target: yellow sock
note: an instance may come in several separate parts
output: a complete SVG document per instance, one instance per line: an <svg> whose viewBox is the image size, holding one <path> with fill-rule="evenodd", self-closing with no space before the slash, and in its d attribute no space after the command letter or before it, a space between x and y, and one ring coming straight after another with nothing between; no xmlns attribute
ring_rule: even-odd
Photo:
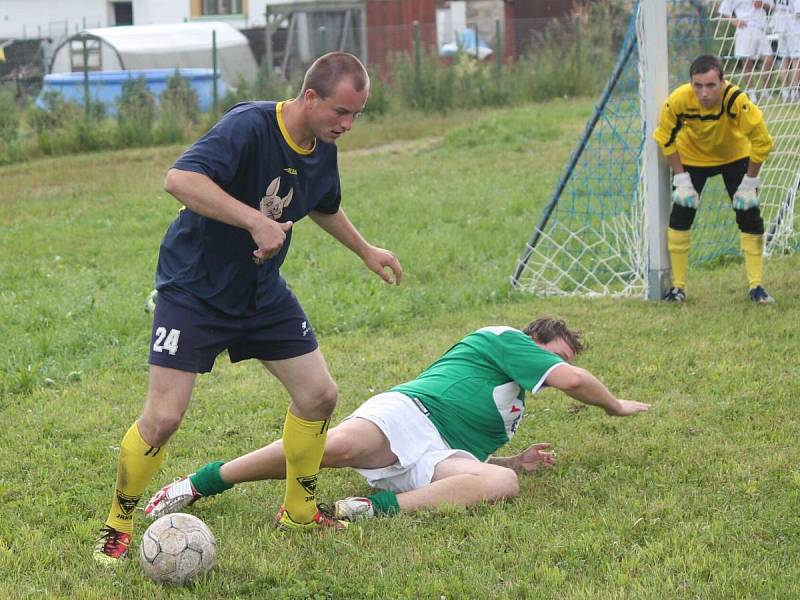
<svg viewBox="0 0 800 600"><path fill-rule="evenodd" d="M286 491L284 501L284 506L290 518L297 523L309 523L317 511L315 496L317 478L327 435L328 421L306 421L287 411L283 434L283 443L286 460Z"/></svg>
<svg viewBox="0 0 800 600"><path fill-rule="evenodd" d="M166 454L166 447L152 447L143 440L135 421L123 438L121 445L114 497L109 515L106 524L114 529L128 533L132 533L133 525L132 518L134 510L143 492L161 465Z"/></svg>
<svg viewBox="0 0 800 600"><path fill-rule="evenodd" d="M668 228L668 248L671 260L672 278L672 286L685 289L688 270L688 261L691 242L691 230L682 231Z"/></svg>
<svg viewBox="0 0 800 600"><path fill-rule="evenodd" d="M754 234L740 233L740 244L744 257L746 273L748 278L749 289L753 289L757 286L762 284L763 279L763 234Z"/></svg>

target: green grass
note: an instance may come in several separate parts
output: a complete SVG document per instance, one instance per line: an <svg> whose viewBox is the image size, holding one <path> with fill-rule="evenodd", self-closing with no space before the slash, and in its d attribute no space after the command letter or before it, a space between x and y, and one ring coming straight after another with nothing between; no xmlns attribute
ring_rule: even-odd
<svg viewBox="0 0 800 600"><path fill-rule="evenodd" d="M284 273L312 319L341 394L338 419L375 392L412 377L463 334L486 324L523 325L540 314L558 314L586 333L591 348L578 362L600 376L621 397L653 402L653 412L630 419L612 419L549 389L528 402L529 414L506 452L517 452L536 440L553 442L560 460L555 470L522 480L520 496L510 503L371 521L336 536L283 536L269 526L283 494L280 482L244 484L192 508L216 533L220 550L218 568L192 589L161 589L144 580L135 560L113 573L96 567L90 557L92 539L108 508L120 438L140 410L146 387L150 317L143 311L160 240L178 205L160 189L164 173L181 149L176 147L74 156L0 168L0 414L0 598L8 598L638 598L790 598L799 597L800 491L797 347L800 342L800 257L768 260L765 281L778 305L754 307L747 300L741 261L690 272L689 304L676 306L634 300L539 298L509 292L508 278L591 108L587 100L421 119L423 123L359 122L340 160L346 211L371 241L396 251L407 271L401 288L387 287L309 222L299 223ZM200 378L185 424L171 441L169 460L147 492L211 459L231 458L279 437L287 402L285 391L256 364L232 365L222 356L212 374ZM350 470L327 471L320 480L321 499L369 492L362 479ZM400 137L409 144L378 148ZM139 512L135 523L140 534L145 523ZM401 137L406 125L418 133Z"/></svg>

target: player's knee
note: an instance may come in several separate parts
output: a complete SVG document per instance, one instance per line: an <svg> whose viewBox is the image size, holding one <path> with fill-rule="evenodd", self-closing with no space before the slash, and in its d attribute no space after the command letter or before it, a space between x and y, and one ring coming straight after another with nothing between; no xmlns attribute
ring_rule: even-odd
<svg viewBox="0 0 800 600"><path fill-rule="evenodd" d="M138 428L143 439L148 443L154 446L161 446L165 444L180 426L183 418L183 412L177 411L160 411L154 414L152 413L142 416L138 422Z"/></svg>
<svg viewBox="0 0 800 600"><path fill-rule="evenodd" d="M516 472L511 469L504 467L500 467L493 475L490 482L491 490L491 500L496 501L512 498L519 494L519 480Z"/></svg>
<svg viewBox="0 0 800 600"><path fill-rule="evenodd" d="M744 233L756 235L760 235L764 233L764 227L763 220L759 208L755 207L747 210L735 210L736 220L738 226L741 232Z"/></svg>
<svg viewBox="0 0 800 600"><path fill-rule="evenodd" d="M329 383L318 391L316 395L316 401L315 403L319 412L328 415L332 415L338 400L338 387L335 382L331 381Z"/></svg>
<svg viewBox="0 0 800 600"><path fill-rule="evenodd" d="M324 456L322 462L323 466L328 467L337 467L350 465L355 453L355 448L351 437L334 429L329 431L325 446Z"/></svg>
<svg viewBox="0 0 800 600"><path fill-rule="evenodd" d="M696 213L696 209L675 204L673 203L669 221L669 227L678 231L686 231L690 229L693 223Z"/></svg>

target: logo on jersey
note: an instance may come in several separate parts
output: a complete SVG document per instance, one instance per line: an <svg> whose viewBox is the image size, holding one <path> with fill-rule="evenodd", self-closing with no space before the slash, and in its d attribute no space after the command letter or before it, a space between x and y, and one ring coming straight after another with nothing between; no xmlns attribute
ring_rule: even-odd
<svg viewBox="0 0 800 600"><path fill-rule="evenodd" d="M293 195L293 187L284 198L279 195L281 179L279 175L267 187L265 195L260 202L260 209L263 214L271 219L276 220L280 218L284 209L291 203Z"/></svg>
<svg viewBox="0 0 800 600"><path fill-rule="evenodd" d="M504 428L509 439L515 434L524 414L525 407L524 401L521 397L521 388L516 382L512 381L495 387L493 391L493 399L498 412L503 420Z"/></svg>
<svg viewBox="0 0 800 600"><path fill-rule="evenodd" d="M298 170L292 167L286 167L288 168L284 168L283 171L291 175L298 175Z"/></svg>

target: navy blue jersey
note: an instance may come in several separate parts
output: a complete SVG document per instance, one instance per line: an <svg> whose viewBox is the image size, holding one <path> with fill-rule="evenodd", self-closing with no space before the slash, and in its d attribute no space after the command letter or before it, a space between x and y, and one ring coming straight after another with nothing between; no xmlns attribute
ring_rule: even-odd
<svg viewBox="0 0 800 600"><path fill-rule="evenodd" d="M172 168L206 175L233 197L279 222L298 221L313 210L330 214L338 212L341 198L336 146L317 139L315 147L306 152L291 140L281 117L282 102L244 102L236 105L208 132L186 151L174 164ZM252 253L257 247L248 231L199 215L186 207L169 227L161 244L156 277L156 289L184 303L200 302L230 316L248 316L266 310L283 296L286 286L278 271L290 247L291 229L279 253L263 264L255 264Z"/></svg>

